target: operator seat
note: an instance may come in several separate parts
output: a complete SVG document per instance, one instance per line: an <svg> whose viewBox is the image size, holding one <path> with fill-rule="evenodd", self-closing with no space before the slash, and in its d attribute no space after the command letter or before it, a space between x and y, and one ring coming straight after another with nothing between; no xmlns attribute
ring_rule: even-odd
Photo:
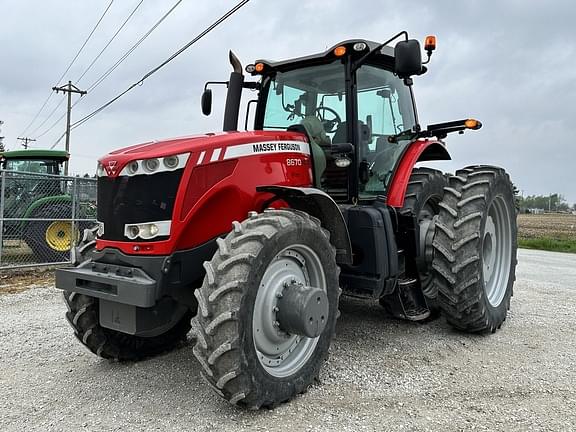
<svg viewBox="0 0 576 432"><path fill-rule="evenodd" d="M331 147L330 139L327 135L320 120L314 116L306 116L299 125L289 126L288 131L292 131L305 132L310 141L310 147L312 155L312 159L314 168L314 176L315 186L319 188L321 184L321 179L326 167L326 156L323 147Z"/></svg>

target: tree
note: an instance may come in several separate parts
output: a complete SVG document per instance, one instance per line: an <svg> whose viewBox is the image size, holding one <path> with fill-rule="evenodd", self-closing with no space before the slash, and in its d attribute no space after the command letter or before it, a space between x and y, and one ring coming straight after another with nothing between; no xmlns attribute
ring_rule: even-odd
<svg viewBox="0 0 576 432"><path fill-rule="evenodd" d="M546 195L530 195L526 197L519 197L519 205L522 212L524 212L530 209L540 209L548 211L568 211L570 207L566 200L564 195L557 193Z"/></svg>

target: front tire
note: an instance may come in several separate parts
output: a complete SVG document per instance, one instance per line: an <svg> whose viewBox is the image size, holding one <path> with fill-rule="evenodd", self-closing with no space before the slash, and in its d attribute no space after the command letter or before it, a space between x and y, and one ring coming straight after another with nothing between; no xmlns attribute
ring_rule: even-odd
<svg viewBox="0 0 576 432"><path fill-rule="evenodd" d="M340 290L338 282L339 271L335 259L335 250L329 241L329 233L320 227L319 222L303 212L292 210L268 210L261 214L253 213L244 223L235 222L233 231L224 239L217 240L219 248L211 261L205 263L206 275L202 287L195 292L200 309L193 322L193 330L197 340L194 353L202 367L202 375L219 395L231 403L250 408L273 407L305 391L317 378L335 332ZM303 284L322 289L327 297L327 316L321 316L326 320L324 330L315 338L293 334L281 328L279 300L288 284Z"/></svg>
<svg viewBox="0 0 576 432"><path fill-rule="evenodd" d="M74 330L75 335L80 342L93 353L103 358L118 361L138 361L171 351L185 344L189 332L191 328L191 320L194 312L188 309L174 326L161 335L150 337L142 337L127 334L99 326L99 299L73 292L64 291L63 296L68 309L66 319ZM84 230L81 242L73 251L73 259L76 266L87 260L92 259L95 248L95 243L96 228Z"/></svg>
<svg viewBox="0 0 576 432"><path fill-rule="evenodd" d="M471 332L495 332L504 322L510 305L517 261L517 232L514 188L504 169L488 166L471 166L458 171L450 180L450 185L446 188L439 215L433 244L435 251L433 264L439 289L439 303L449 323L458 329Z"/></svg>

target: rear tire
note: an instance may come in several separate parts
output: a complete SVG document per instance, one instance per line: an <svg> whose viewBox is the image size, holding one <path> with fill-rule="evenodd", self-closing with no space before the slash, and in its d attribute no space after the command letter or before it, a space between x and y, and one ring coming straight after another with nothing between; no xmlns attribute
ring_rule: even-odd
<svg viewBox="0 0 576 432"><path fill-rule="evenodd" d="M60 262L70 261L70 250L73 245L78 239L79 233L72 222L55 220L53 221L31 221L26 229L25 240L34 253L35 256L41 263ZM32 217L43 219L50 219L71 218L71 210L70 206L60 204L42 208L35 212Z"/></svg>
<svg viewBox="0 0 576 432"><path fill-rule="evenodd" d="M449 185L447 178L441 171L423 167L414 169L411 175L406 192L404 205L399 212L404 215L415 215L420 228L421 237L427 235L429 227L440 210L440 206L444 193L444 188ZM434 282L431 253L432 247L430 238L424 239L420 238L420 243L423 247L421 251L421 256L416 258L417 273L420 281L420 287L425 298L432 317L437 317L440 309L437 305L438 287ZM380 303L389 314L396 316L397 312L390 308L391 301L387 296L380 299ZM396 297L396 292L390 295Z"/></svg>
<svg viewBox="0 0 576 432"><path fill-rule="evenodd" d="M504 322L510 305L517 261L517 232L514 188L504 169L488 166L471 166L458 171L450 180L450 185L446 189L437 223L433 245L435 250L433 264L439 289L439 303L449 323L458 329L471 332L496 331Z"/></svg>
<svg viewBox="0 0 576 432"><path fill-rule="evenodd" d="M172 328L160 335L152 337L142 337L127 334L99 326L99 299L73 292L64 291L64 300L68 308L66 318L72 327L78 340L92 352L100 357L117 361L138 361L171 351L185 344L191 325L191 320L194 313L188 309ZM84 230L81 242L74 250L74 260L76 265L92 258L95 247L95 236L96 228Z"/></svg>
<svg viewBox="0 0 576 432"><path fill-rule="evenodd" d="M329 241L329 233L320 227L319 221L305 213L293 210L268 210L261 214L252 213L243 223L234 222L233 229L225 239L218 240L219 248L210 262L205 262L206 274L202 287L195 292L200 309L193 322L193 331L197 341L193 351L202 367L201 374L219 395L231 403L250 408L273 407L305 391L317 378L335 332L340 290L338 282L339 271L335 259L335 250ZM316 339L282 333L273 317L278 313L273 299L282 297L282 280L293 278L298 273L306 278L311 286L316 278L319 285L323 285L328 298L328 312L326 327ZM266 277L273 268L272 278Z"/></svg>

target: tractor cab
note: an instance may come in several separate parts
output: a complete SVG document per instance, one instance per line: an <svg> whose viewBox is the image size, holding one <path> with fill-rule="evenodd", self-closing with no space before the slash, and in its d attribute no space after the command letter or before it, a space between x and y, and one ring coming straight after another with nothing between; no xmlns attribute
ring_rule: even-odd
<svg viewBox="0 0 576 432"><path fill-rule="evenodd" d="M396 162L410 141L406 138L392 143L388 140L404 131L416 131L416 112L409 87L394 72L393 48L387 47L371 56L369 61L356 63L371 50L377 48L378 43L360 40L351 40L339 44L324 53L287 62L257 61L253 74L262 74L262 90L259 98L255 120L255 129L271 130L278 129L304 131L310 139L313 157L315 186L325 191L338 202L373 200L379 195L384 195Z"/></svg>
<svg viewBox="0 0 576 432"><path fill-rule="evenodd" d="M17 150L4 152L0 157L0 167L7 171L6 175L9 180L7 183L6 197L14 196L20 198L16 201L29 201L32 198L36 199L42 196L58 195L62 193L60 182L52 178L46 177L46 175L52 175L56 176L61 174L63 165L69 158L69 154L66 151L54 150ZM23 200L24 197L30 198L27 200Z"/></svg>
<svg viewBox="0 0 576 432"><path fill-rule="evenodd" d="M9 171L32 173L38 174L61 175L63 165L69 158L68 152L57 150L35 150L18 150L3 152L0 156L0 165L2 169Z"/></svg>
<svg viewBox="0 0 576 432"><path fill-rule="evenodd" d="M435 37L426 37L427 62L422 62L420 45L417 41L408 39L404 31L383 43L359 39L344 41L321 53L283 61L260 60L246 66L245 72L261 79L257 82L245 82L240 63L232 52L230 57L234 70L229 80L224 123L224 131L236 131L242 88L258 89L254 119L254 130L299 131L307 135L311 148L314 186L324 191L338 203L368 203L390 195L392 181L407 150L418 138L434 136L442 138L446 133L466 129L465 120L435 125L423 131L419 123L412 87L412 76L423 74L435 48ZM451 159L442 141L430 142L418 156L418 161ZM212 98L209 85L219 83L208 82L201 102L204 113L209 115ZM389 43L401 37L405 37L392 48ZM246 114L246 126L250 113L250 102ZM473 124L476 129L480 122Z"/></svg>

